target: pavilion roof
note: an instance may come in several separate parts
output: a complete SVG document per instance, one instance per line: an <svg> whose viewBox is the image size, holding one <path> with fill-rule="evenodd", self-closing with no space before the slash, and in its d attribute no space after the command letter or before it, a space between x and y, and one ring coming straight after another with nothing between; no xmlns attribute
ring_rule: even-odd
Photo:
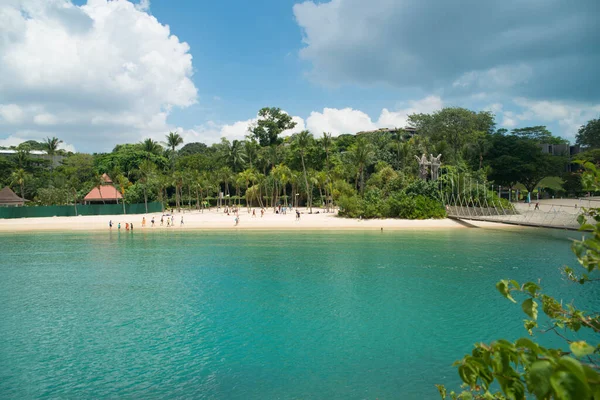
<svg viewBox="0 0 600 400"><path fill-rule="evenodd" d="M85 201L93 201L112 200L121 199L123 198L121 194L114 186L108 185L101 185L103 186L93 188L84 198Z"/></svg>
<svg viewBox="0 0 600 400"><path fill-rule="evenodd" d="M20 197L13 192L10 188L10 187L7 186L0 190L0 204L20 204L29 200L26 200Z"/></svg>

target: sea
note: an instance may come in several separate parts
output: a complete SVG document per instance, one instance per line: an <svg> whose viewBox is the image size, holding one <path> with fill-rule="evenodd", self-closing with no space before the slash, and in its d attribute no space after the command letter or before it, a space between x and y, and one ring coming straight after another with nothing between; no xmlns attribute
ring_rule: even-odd
<svg viewBox="0 0 600 400"><path fill-rule="evenodd" d="M95 399L99 398L170 399L439 399L435 383L458 391L460 382L454 362L472 351L474 343L526 337L520 304L513 304L500 295L494 285L501 279L538 282L545 292L588 311L600 309L600 292L596 286L571 283L559 271L563 265L579 268L569 245L580 234L540 229L445 229L394 231L212 231L154 230L147 228L133 231L0 234L0 399ZM547 345L562 345L555 334L536 332L536 339Z"/></svg>

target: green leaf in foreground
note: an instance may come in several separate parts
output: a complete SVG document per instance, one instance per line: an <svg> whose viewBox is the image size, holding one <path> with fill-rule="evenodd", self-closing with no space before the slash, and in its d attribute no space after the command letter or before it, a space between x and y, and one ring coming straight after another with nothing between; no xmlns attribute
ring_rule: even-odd
<svg viewBox="0 0 600 400"><path fill-rule="evenodd" d="M534 320L537 320L538 312L537 310L538 306L537 302L530 298L527 299L522 302L522 308L525 313L531 318Z"/></svg>
<svg viewBox="0 0 600 400"><path fill-rule="evenodd" d="M572 342L569 347L572 352L575 356L579 358L584 357L593 353L594 353L595 349L595 348L584 341L580 341L576 342Z"/></svg>

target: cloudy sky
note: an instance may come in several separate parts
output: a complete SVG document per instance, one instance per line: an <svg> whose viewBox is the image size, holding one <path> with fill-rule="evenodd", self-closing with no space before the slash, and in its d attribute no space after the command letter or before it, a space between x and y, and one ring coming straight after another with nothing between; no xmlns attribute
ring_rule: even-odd
<svg viewBox="0 0 600 400"><path fill-rule="evenodd" d="M299 129L340 134L375 128L405 126L408 113L431 112L447 105L494 111L499 127L511 128L542 124L567 139L573 139L579 125L600 115L600 29L598 0L456 0L332 0L328 1L248 0L199 1L195 0L0 0L0 145L12 145L24 140L56 136L64 140L66 148L90 152L110 150L116 143L137 142L148 137L161 140L168 131L179 131L187 142L242 138L260 107L276 105L295 117Z"/></svg>

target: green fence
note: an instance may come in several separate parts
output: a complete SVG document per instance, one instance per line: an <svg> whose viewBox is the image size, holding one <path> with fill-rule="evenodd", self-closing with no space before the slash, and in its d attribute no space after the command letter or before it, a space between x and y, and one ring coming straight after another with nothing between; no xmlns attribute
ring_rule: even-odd
<svg viewBox="0 0 600 400"><path fill-rule="evenodd" d="M119 215L123 214L123 204L95 204L93 205L77 205L77 214L74 206L50 206L0 207L0 219L21 218L49 217L58 216L72 216L81 215L85 216L94 215ZM125 214L142 214L146 213L145 208L145 204L125 204ZM158 213L162 212L162 205L158 202L148 203L148 213Z"/></svg>

